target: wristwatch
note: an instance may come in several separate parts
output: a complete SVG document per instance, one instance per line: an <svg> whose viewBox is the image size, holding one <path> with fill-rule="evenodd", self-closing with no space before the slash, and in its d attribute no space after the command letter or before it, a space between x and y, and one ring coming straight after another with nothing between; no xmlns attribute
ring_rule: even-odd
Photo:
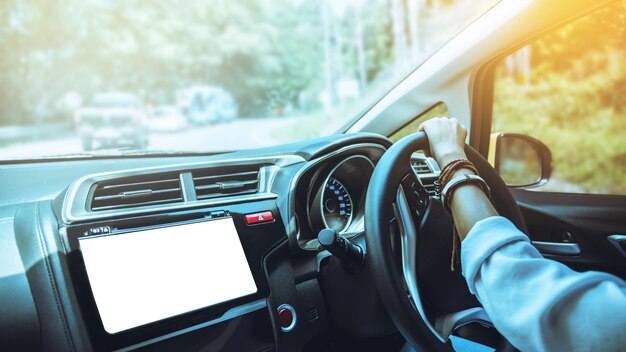
<svg viewBox="0 0 626 352"><path fill-rule="evenodd" d="M441 199L444 209L449 213L451 213L450 203L454 190L460 186L467 183L478 185L485 193L490 198L490 189L486 182L485 182L483 178L477 175L465 174L461 174L463 175L456 176L449 181L448 181L446 185L441 193Z"/></svg>

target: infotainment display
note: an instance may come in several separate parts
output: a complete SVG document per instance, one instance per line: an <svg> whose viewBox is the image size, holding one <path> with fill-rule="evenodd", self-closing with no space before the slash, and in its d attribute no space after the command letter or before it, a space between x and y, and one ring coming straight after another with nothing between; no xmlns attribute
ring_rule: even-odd
<svg viewBox="0 0 626 352"><path fill-rule="evenodd" d="M219 219L131 232L95 236L79 237L79 243L87 274L97 308L106 332L113 334L170 317L256 293L257 288L232 218Z"/></svg>

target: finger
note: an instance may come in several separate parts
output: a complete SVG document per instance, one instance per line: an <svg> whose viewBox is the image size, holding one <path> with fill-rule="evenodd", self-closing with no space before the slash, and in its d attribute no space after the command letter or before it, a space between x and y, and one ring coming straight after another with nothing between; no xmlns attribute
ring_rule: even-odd
<svg viewBox="0 0 626 352"><path fill-rule="evenodd" d="M426 131L426 127L430 127L433 123L437 123L435 122L444 118L441 117L432 117L426 121L422 122L418 128L418 131Z"/></svg>
<svg viewBox="0 0 626 352"><path fill-rule="evenodd" d="M433 118L428 120L421 123L418 128L418 132L421 131L427 134L428 134L427 130L426 129L431 125L433 120L437 118L435 117ZM429 145L425 147L422 151L423 151L426 157L432 157L431 153L430 152L430 142L429 140Z"/></svg>
<svg viewBox="0 0 626 352"><path fill-rule="evenodd" d="M419 125L418 130L419 131L425 131L426 126L428 125L431 120L428 120L423 122Z"/></svg>
<svg viewBox="0 0 626 352"><path fill-rule="evenodd" d="M437 117L433 117L433 118L427 120L421 123L418 128L418 131L424 131L426 127L432 123L432 121L437 119Z"/></svg>

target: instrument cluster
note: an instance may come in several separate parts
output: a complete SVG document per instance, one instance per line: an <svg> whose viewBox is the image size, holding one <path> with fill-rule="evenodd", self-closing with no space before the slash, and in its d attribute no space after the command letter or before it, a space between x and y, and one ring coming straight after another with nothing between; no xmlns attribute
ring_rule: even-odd
<svg viewBox="0 0 626 352"><path fill-rule="evenodd" d="M368 184L374 169L374 164L371 159L364 155L356 154L341 159L329 161L317 169L310 178L310 182L306 195L306 223L300 218L300 231L298 237L298 242L302 248L314 250L318 248L317 235L322 229L329 228L349 238L364 231L364 218L363 220L365 198Z"/></svg>

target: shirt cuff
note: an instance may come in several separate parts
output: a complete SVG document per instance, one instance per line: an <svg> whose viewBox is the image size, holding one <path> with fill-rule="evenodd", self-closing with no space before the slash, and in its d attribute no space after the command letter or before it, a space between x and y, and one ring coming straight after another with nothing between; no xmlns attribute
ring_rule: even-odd
<svg viewBox="0 0 626 352"><path fill-rule="evenodd" d="M512 222L505 218L500 216L494 216L481 220L475 224L461 244L461 256L462 272L467 282L470 292L475 295L476 291L474 282L482 264L490 255L501 247L507 244L518 241L524 241L529 242L528 238L525 234L518 230Z"/></svg>

